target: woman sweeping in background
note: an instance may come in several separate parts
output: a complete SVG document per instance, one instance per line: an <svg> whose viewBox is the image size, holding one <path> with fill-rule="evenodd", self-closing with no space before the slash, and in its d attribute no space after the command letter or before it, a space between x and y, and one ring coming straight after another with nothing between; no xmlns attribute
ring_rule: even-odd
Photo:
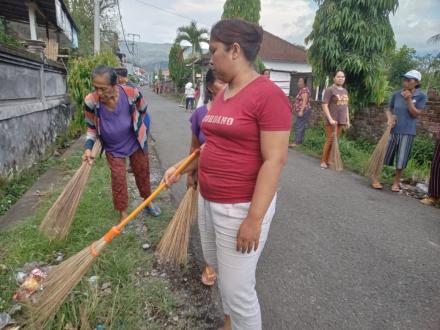
<svg viewBox="0 0 440 330"><path fill-rule="evenodd" d="M221 20L212 28L210 45L211 61L216 77L229 85L217 95L209 112L202 121L202 130L206 137L206 142L201 152L199 162L193 162L188 171L192 171L198 168L200 193L199 200L199 223L204 229L201 233L202 246L207 263L216 269L225 317L224 329L257 330L262 329L260 306L255 288L256 280L255 275L257 263L265 244L275 209L277 187L281 171L286 161L291 122L291 110L289 101L279 87L265 77L259 75L253 68L253 63L259 51L262 40L263 31L261 27L241 20ZM174 166L167 170L164 179L169 186L180 178L172 175L177 170Z"/></svg>
<svg viewBox="0 0 440 330"><path fill-rule="evenodd" d="M147 110L147 104L138 89L127 86L117 85L117 74L111 67L100 65L93 70L92 81L95 91L85 97L85 115L87 126L87 132L86 149L83 156L84 161L92 162L91 153L96 138L100 138L104 148L111 173L111 180L114 208L119 211L121 220L127 216L128 200L128 192L126 176L126 158L130 157L130 162L140 195L145 199L151 194L146 122ZM154 216L159 216L161 212L159 208L151 203L146 209L148 213Z"/></svg>
<svg viewBox="0 0 440 330"><path fill-rule="evenodd" d="M205 85L206 85L204 105L196 109L190 118L192 134L190 153L191 153L205 143L205 137L201 129L202 121L212 107L212 102L214 98L225 86L223 82L215 77L212 69L209 69L206 74ZM202 283L208 286L214 285L216 280L216 276L214 268L208 264L206 265L202 274ZM198 171L196 170L188 174L187 185L196 188L198 179ZM199 224L199 230L200 232L204 231L203 225Z"/></svg>
<svg viewBox="0 0 440 330"><path fill-rule="evenodd" d="M431 168L430 178L428 192L428 197L421 200L422 203L426 205L433 205L439 202L440 198L440 129L437 134L437 141L436 146L433 157Z"/></svg>
<svg viewBox="0 0 440 330"><path fill-rule="evenodd" d="M311 114L310 96L311 94L309 89L307 86L307 78L303 77L298 79L298 86L299 90L296 97L295 102L296 119L295 126L295 143L289 145L290 148L294 148L297 146L302 144L304 138L305 130L307 124Z"/></svg>

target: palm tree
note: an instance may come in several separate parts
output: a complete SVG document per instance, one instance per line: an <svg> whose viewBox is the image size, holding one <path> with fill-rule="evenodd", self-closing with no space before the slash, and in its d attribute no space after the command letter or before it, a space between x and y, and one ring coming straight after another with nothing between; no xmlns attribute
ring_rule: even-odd
<svg viewBox="0 0 440 330"><path fill-rule="evenodd" d="M176 38L176 43L179 44L183 41L188 41L191 45L192 53L191 51L192 69L193 83L195 83L195 74L194 65L198 55L202 55L202 51L201 44L204 43L209 43L208 35L209 31L205 28L198 28L196 21L192 21L189 26L182 26L177 29L178 34ZM186 49L189 47L184 47L182 48Z"/></svg>

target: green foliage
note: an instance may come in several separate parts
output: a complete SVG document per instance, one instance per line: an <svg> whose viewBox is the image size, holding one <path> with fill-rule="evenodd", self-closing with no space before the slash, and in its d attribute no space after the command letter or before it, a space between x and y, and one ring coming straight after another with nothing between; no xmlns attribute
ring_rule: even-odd
<svg viewBox="0 0 440 330"><path fill-rule="evenodd" d="M432 54L428 54L417 58L417 69L421 72L422 76L422 88L427 90L431 88L435 89L438 92L440 92L440 57L431 55Z"/></svg>
<svg viewBox="0 0 440 330"><path fill-rule="evenodd" d="M263 62L260 57L257 57L254 63L256 71L260 74L262 74L264 72L265 68L265 66Z"/></svg>
<svg viewBox="0 0 440 330"><path fill-rule="evenodd" d="M71 126L72 134L78 133L84 131L85 127L84 114L84 97L93 90L91 76L92 71L98 64L103 64L115 67L119 65L119 61L117 57L111 53L107 52L103 52L98 55L75 59L69 61L68 78L68 84L69 94L72 100L74 101L77 108Z"/></svg>
<svg viewBox="0 0 440 330"><path fill-rule="evenodd" d="M0 43L2 43L7 45L16 47L20 47L21 45L17 39L7 34L6 27L6 23L3 17L0 16Z"/></svg>
<svg viewBox="0 0 440 330"><path fill-rule="evenodd" d="M346 74L346 81L352 103L360 107L370 102L381 103L385 100L383 91L386 87L385 59L395 48L394 34L389 19L389 15L397 10L398 0L379 0L375 1L359 0L318 0L319 9L316 14L312 32L304 41L310 45L308 56L313 69L315 80L322 85L327 77L333 77L334 72L341 68Z"/></svg>
<svg viewBox="0 0 440 330"><path fill-rule="evenodd" d="M187 79L190 75L190 71L185 65L183 54L183 49L179 44L175 43L170 50L169 55L169 62L168 66L170 73L170 77L172 81L173 81L177 88L183 88Z"/></svg>
<svg viewBox="0 0 440 330"><path fill-rule="evenodd" d="M240 18L253 23L259 23L260 17L261 5L260 0L226 0L224 6L224 10L222 15L222 19Z"/></svg>
<svg viewBox="0 0 440 330"><path fill-rule="evenodd" d="M139 79L136 75L130 74L129 73L128 78L129 80L134 83L137 84L141 81Z"/></svg>
<svg viewBox="0 0 440 330"><path fill-rule="evenodd" d="M189 26L182 26L178 28L178 34L176 38L175 43L179 44L183 41L190 42L192 49L192 57L195 58L198 54L200 55L202 51L201 44L204 43L209 43L208 34L209 33L207 29L198 27L196 22L192 21Z"/></svg>
<svg viewBox="0 0 440 330"><path fill-rule="evenodd" d="M389 58L390 63L389 64L388 75L388 79L392 88L396 89L401 86L401 75L416 67L416 50L403 45L400 49L394 51L394 52Z"/></svg>
<svg viewBox="0 0 440 330"><path fill-rule="evenodd" d="M92 329L100 324L107 329L162 329L164 323L182 302L172 291L170 284L166 279L160 279L144 275L153 270L154 258L154 250L145 251L139 246L146 241L155 246L162 235L174 211L168 206L168 199L159 196L159 203L163 212L160 218L152 220L140 215L133 226L127 228L95 262L93 266L83 279L75 288L55 316L44 329L76 329L83 328L79 316L79 306L83 305ZM38 230L38 226L60 191L50 191L42 198L38 208L33 215L16 226L0 232L0 263L8 268L0 272L0 312L7 312L12 304L12 296L18 286L15 280L15 274L25 263L36 261L53 264L57 252L61 252L67 258L81 250L99 237L119 219L119 215L112 209L112 198L110 186L110 172L104 159L98 158L94 164L90 178L79 204L71 232L64 242L49 242ZM66 171L79 168L81 161L81 150L71 155L64 161L59 161L57 166ZM148 221L148 232L141 235L135 230L136 223ZM111 294L105 294L100 288L105 283L111 283ZM98 276L97 289L87 281L92 276ZM180 328L184 329L195 329L194 324L189 320L187 325ZM19 322L23 321L23 314L13 316Z"/></svg>

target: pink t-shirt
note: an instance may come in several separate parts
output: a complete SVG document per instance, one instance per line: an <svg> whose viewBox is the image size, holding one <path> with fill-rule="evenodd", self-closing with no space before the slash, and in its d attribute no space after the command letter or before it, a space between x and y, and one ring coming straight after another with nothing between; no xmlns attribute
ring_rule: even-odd
<svg viewBox="0 0 440 330"><path fill-rule="evenodd" d="M206 142L200 156L199 169L199 183L202 196L209 201L227 204L251 202L258 174L263 162L260 146L260 131L289 131L291 126L291 107L288 99L279 87L265 77L258 77L242 89L239 93L225 101L223 91L218 94L214 101L211 109L202 122L201 128L206 137Z"/></svg>

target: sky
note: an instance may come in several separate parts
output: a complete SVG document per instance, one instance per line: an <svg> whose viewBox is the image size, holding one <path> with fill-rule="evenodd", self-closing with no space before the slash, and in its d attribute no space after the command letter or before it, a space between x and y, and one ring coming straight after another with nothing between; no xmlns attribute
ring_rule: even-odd
<svg viewBox="0 0 440 330"><path fill-rule="evenodd" d="M193 19L201 26L209 28L220 19L223 9L224 0L120 0L122 20L126 33L136 33L141 35L141 41L157 43L172 43L176 35L176 31L179 26L186 25ZM399 0L400 5L395 15L391 16L391 21L396 37L398 47L404 44L415 49L421 54L440 52L440 44L431 44L426 41L433 35L440 33L440 0ZM262 9L260 23L264 29L284 39L297 44L304 44L304 39L311 31L317 6L313 0L261 0Z"/></svg>

